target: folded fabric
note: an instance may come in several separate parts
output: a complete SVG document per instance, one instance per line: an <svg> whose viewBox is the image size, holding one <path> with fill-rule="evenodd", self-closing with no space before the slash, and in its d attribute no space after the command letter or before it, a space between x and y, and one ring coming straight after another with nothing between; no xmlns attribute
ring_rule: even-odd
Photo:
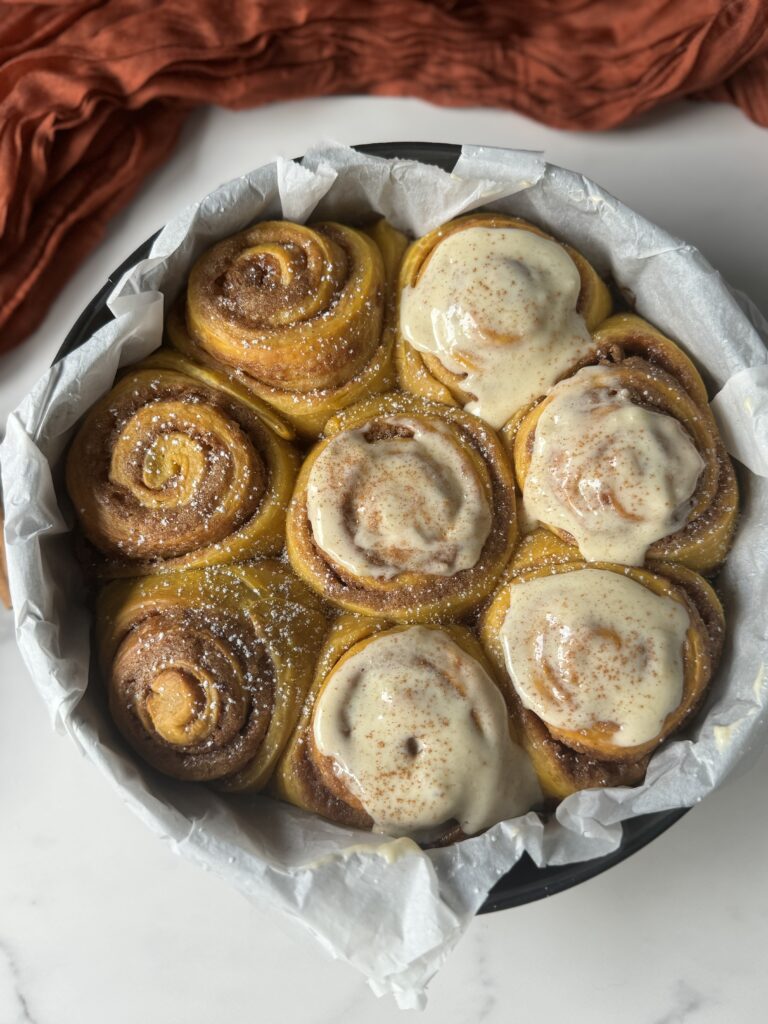
<svg viewBox="0 0 768 1024"><path fill-rule="evenodd" d="M580 129L609 129L664 101L690 95L737 103L753 120L768 127L768 8L762 0L648 0L631 6L603 0L525 0L367 0L281 0L272 4L239 0L57 0L19 4L0 1L0 352L12 348L34 329L65 280L99 240L110 217L129 201L145 176L171 152L187 111L200 104L213 103L234 109L312 95L363 93L416 96L439 104L512 108L553 126Z"/></svg>

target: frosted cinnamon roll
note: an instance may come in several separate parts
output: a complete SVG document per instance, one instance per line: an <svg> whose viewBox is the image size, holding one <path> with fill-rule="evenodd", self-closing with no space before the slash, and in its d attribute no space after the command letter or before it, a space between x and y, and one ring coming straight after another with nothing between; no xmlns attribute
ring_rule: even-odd
<svg viewBox="0 0 768 1024"><path fill-rule="evenodd" d="M166 775L188 781L213 781L230 790L259 790L266 784L296 722L310 682L325 623L313 595L278 562L264 561L245 565L170 573L136 580L115 581L104 588L97 607L97 633L102 671L107 685L111 715L124 738L142 759Z"/></svg>
<svg viewBox="0 0 768 1024"><path fill-rule="evenodd" d="M587 366L557 385L521 419L514 441L514 462L527 520L540 523L575 545L587 561L609 561L640 566L646 559L674 559L698 571L711 572L724 561L734 530L738 507L735 477L709 409L700 407L672 376L636 357L615 365Z"/></svg>
<svg viewBox="0 0 768 1024"><path fill-rule="evenodd" d="M408 835L425 842L443 842L477 833L500 821L527 812L541 797L531 766L511 734L508 707L480 647L469 631L460 627L392 626L382 620L343 615L332 629L320 655L312 689L297 728L278 767L275 779L277 793L292 803L343 824L398 836Z"/></svg>
<svg viewBox="0 0 768 1024"><path fill-rule="evenodd" d="M723 628L722 610L710 586L701 577L682 566L659 564L653 572L605 563L565 562L556 557L528 568L526 558L496 595L481 621L481 639L493 663L513 685L522 737L546 794L557 799L584 787L636 783L644 777L648 756L669 736L680 729L700 705L719 658Z"/></svg>
<svg viewBox="0 0 768 1024"><path fill-rule="evenodd" d="M514 492L510 467L500 441L481 421L463 412L400 395L388 395L351 408L326 424L326 438L313 449L302 466L287 518L287 552L294 570L316 591L343 608L411 622L461 614L475 607L493 588L511 554L516 538Z"/></svg>
<svg viewBox="0 0 768 1024"><path fill-rule="evenodd" d="M404 257L400 276L397 360L401 388L434 400L460 406L499 429L519 409L539 397L595 351L591 333L610 312L611 298L605 285L583 255L521 219L494 213L477 213L455 219L413 243Z"/></svg>
<svg viewBox="0 0 768 1024"><path fill-rule="evenodd" d="M172 308L166 326L169 343L182 353L235 375L242 384L279 411L303 437L317 437L329 416L363 397L388 389L393 383L392 299L400 261L407 244L406 237L383 220L364 231L333 223L301 225L285 221L264 222L225 240L201 256L190 274L186 303Z"/></svg>
<svg viewBox="0 0 768 1024"><path fill-rule="evenodd" d="M68 452L66 483L82 532L91 546L85 557L100 576L129 576L182 567L197 567L244 560L282 550L286 511L298 469L298 456L287 439L292 433L269 408L229 379L170 352L160 352L127 374L89 411Z"/></svg>

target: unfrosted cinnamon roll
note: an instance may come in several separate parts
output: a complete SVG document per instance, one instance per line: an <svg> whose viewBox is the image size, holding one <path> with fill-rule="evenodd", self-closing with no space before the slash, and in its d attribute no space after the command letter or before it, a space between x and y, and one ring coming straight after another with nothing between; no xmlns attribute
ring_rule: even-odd
<svg viewBox="0 0 768 1024"><path fill-rule="evenodd" d="M478 419L460 410L400 395L388 395L350 408L326 424L326 437L308 454L298 478L287 521L287 551L294 570L321 595L347 609L409 622L461 615L475 607L492 589L509 559L516 539L514 491L511 470L501 441Z"/></svg>
<svg viewBox="0 0 768 1024"><path fill-rule="evenodd" d="M497 213L478 213L456 218L413 243L404 257L400 276L397 363L401 388L436 401L462 406L498 429L519 409L539 397L595 350L591 333L610 313L611 298L605 285L582 254L521 219Z"/></svg>
<svg viewBox="0 0 768 1024"><path fill-rule="evenodd" d="M384 279L379 251L369 238L353 228L330 222L308 226L285 221L265 221L220 242L199 257L189 275L186 311L188 328L201 347L226 364L240 368L262 382L289 390L303 391L336 385L350 379L367 363L380 340Z"/></svg>
<svg viewBox="0 0 768 1024"><path fill-rule="evenodd" d="M392 386L392 297L400 260L407 244L406 238L383 219L365 231L333 223L301 225L285 221L264 222L219 243L199 258L190 275L185 306L174 306L166 324L169 343L184 354L226 370L264 401L276 408L303 437L316 437L330 415L362 398Z"/></svg>
<svg viewBox="0 0 768 1024"><path fill-rule="evenodd" d="M266 784L296 722L312 674L325 623L313 595L278 562L264 561L250 564L170 573L159 576L111 582L103 591L97 607L97 633L102 670L107 684L111 714L121 734L141 758L163 773L187 781L215 781L228 790L259 790Z"/></svg>
<svg viewBox="0 0 768 1024"><path fill-rule="evenodd" d="M197 567L244 560L282 550L286 510L298 468L298 456L287 439L292 433L274 413L233 381L170 352L160 352L126 374L88 413L69 450L66 469L67 487L83 533L95 550L87 556L101 576L128 576L181 567Z"/></svg>
<svg viewBox="0 0 768 1024"><path fill-rule="evenodd" d="M723 562L731 541L738 511L738 496L734 472L709 409L698 405L678 381L663 370L635 357L616 364L588 366L554 386L548 395L503 431L506 439L514 432L514 464L527 518L542 524L578 547L582 557L590 561L609 561L640 566L645 560L672 559L700 572L711 572Z"/></svg>
<svg viewBox="0 0 768 1024"><path fill-rule="evenodd" d="M524 743L547 796L559 799L576 790L596 786L638 783L644 776L649 754L687 722L700 705L719 658L724 622L721 608L712 588L701 577L682 566L659 563L652 571L610 564L563 560L570 555L560 541L538 532L515 558L510 579L500 588L481 620L481 640L495 667L508 678L516 694L516 708Z"/></svg>
<svg viewBox="0 0 768 1024"><path fill-rule="evenodd" d="M457 626L396 626L379 619L343 614L333 627L320 654L312 688L296 730L277 769L274 788L283 799L343 824L395 835L409 835L426 842L447 841L480 832L498 821L526 812L541 798L530 764L512 736L508 708L480 646L468 630Z"/></svg>

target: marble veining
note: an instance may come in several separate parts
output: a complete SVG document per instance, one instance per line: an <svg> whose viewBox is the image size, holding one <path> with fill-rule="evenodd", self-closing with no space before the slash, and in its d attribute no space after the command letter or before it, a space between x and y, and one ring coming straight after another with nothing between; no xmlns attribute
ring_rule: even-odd
<svg viewBox="0 0 768 1024"><path fill-rule="evenodd" d="M698 1015L698 1011L712 1003L703 994L684 981L679 981L675 986L672 996L672 1006L670 1010L659 1017L654 1019L653 1024L688 1024Z"/></svg>
<svg viewBox="0 0 768 1024"><path fill-rule="evenodd" d="M4 940L0 939L0 1024L38 1024L31 1012L27 997L22 987L22 981L16 959L9 946ZM2 1015L10 1012L11 1016L7 1019Z"/></svg>

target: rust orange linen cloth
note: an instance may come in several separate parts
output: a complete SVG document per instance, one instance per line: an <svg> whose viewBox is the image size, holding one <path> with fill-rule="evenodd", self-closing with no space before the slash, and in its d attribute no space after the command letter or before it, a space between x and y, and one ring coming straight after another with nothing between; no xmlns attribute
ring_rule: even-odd
<svg viewBox="0 0 768 1024"><path fill-rule="evenodd" d="M196 105L211 103L237 108L311 95L364 93L417 96L439 104L512 108L556 127L605 130L666 100L692 94L737 103L753 120L768 126L768 0L403 0L51 0L19 4L0 0L0 352L12 348L34 329L62 284L100 237L110 217L130 199L144 177L170 153L186 114Z"/></svg>

